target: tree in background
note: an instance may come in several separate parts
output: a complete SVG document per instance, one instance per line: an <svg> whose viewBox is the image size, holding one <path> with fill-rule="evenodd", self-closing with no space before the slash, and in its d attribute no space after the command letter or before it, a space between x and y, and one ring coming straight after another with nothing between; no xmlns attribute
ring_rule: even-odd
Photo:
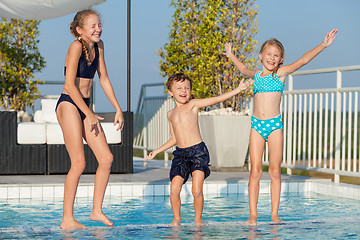
<svg viewBox="0 0 360 240"><path fill-rule="evenodd" d="M32 107L34 104L34 100L40 97L40 93L36 85L42 83L39 79L32 81L35 77L34 73L41 71L41 69L45 67L45 60L40 54L38 47L39 40L36 39L39 34L38 26L41 21L19 20L7 20L3 18L0 24L0 82L1 90L0 105L4 106L5 110L21 110L25 111L27 107Z"/></svg>
<svg viewBox="0 0 360 240"><path fill-rule="evenodd" d="M254 0L173 0L171 4L175 9L168 43L158 51L160 58L160 75L167 77L178 72L182 72L188 75L193 81L193 87L192 92L194 98L205 98L219 95L235 88L243 77L239 75L239 71L227 58L224 54L224 46L226 42L231 42L236 56L250 68L254 69L257 65L257 61L254 55L257 41L253 39L257 31L257 8ZM230 107L234 110L240 110L244 99L250 97L253 91L249 88L248 90L228 100L220 105L220 107Z"/></svg>

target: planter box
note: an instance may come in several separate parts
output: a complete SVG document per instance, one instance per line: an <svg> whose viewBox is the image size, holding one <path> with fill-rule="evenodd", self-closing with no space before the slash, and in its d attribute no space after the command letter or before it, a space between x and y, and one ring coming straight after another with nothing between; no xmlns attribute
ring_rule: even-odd
<svg viewBox="0 0 360 240"><path fill-rule="evenodd" d="M233 116L225 115L227 116L215 115L217 116L199 115L199 123L201 135L209 150L211 166L215 168L240 168L244 166L249 144L250 126L250 116Z"/></svg>

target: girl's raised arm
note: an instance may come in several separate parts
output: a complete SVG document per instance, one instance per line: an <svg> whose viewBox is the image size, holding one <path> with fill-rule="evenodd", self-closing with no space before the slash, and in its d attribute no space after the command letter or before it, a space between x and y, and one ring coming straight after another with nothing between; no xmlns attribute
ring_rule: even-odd
<svg viewBox="0 0 360 240"><path fill-rule="evenodd" d="M311 61L314 58L327 47L330 46L336 37L336 36L338 29L334 29L329 33L327 33L323 41L323 42L313 49L303 55L300 59L293 63L289 65L286 65L280 68L278 72L279 77L282 76L286 76L294 72Z"/></svg>
<svg viewBox="0 0 360 240"><path fill-rule="evenodd" d="M257 72L257 70L252 70L246 67L246 65L238 59L236 57L232 52L232 48L230 43L226 43L225 46L225 51L227 52L223 53L232 61L242 74L250 78L254 78Z"/></svg>

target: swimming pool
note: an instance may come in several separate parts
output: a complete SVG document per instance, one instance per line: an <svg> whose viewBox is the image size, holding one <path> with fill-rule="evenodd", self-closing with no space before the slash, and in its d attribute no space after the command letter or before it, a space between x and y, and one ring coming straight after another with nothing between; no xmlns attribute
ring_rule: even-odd
<svg viewBox="0 0 360 240"><path fill-rule="evenodd" d="M67 232L59 230L62 213L62 198L57 198L50 200L0 200L0 239L62 239L66 238L73 239L360 239L360 201L356 200L326 196L314 193L282 193L279 213L281 218L285 220L285 224L275 225L270 223L270 194L260 194L258 207L259 217L258 226L252 227L244 225L248 215L248 202L246 194L230 194L222 196L206 196L203 218L209 225L202 227L195 227L192 223L194 215L192 196L187 196L182 199L182 213L183 225L176 228L171 228L166 225L172 221L172 215L169 196L140 197L136 198L107 197L104 202L104 211L114 223L115 227L109 228L101 224L90 220L89 215L91 208L92 200L88 198L78 198L75 207L75 217L90 229Z"/></svg>

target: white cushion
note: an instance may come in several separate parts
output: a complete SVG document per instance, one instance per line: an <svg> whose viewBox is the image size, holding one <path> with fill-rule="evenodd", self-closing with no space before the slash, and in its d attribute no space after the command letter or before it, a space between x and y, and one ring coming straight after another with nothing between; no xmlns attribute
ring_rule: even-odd
<svg viewBox="0 0 360 240"><path fill-rule="evenodd" d="M64 141L62 132L61 128L59 124L51 123L47 123L46 126L47 126L46 135L46 140L47 144L64 144ZM107 122L102 122L101 124L105 134L107 141L108 144L116 144L121 143L121 131L116 131L117 127L117 125L113 127L113 123ZM86 144L84 140L82 141Z"/></svg>
<svg viewBox="0 0 360 240"><path fill-rule="evenodd" d="M45 123L45 122L42 118L42 112L41 110L37 110L34 115L34 122L39 123Z"/></svg>
<svg viewBox="0 0 360 240"><path fill-rule="evenodd" d="M121 143L121 131L116 131L118 125L114 126L113 123L109 122L102 122L101 125L104 131L105 137L106 135L107 143L110 144L116 144Z"/></svg>
<svg viewBox="0 0 360 240"><path fill-rule="evenodd" d="M46 124L42 123L28 122L22 122L18 124L17 137L17 142L20 144L45 144L46 142Z"/></svg>
<svg viewBox="0 0 360 240"><path fill-rule="evenodd" d="M55 109L58 99L41 99L41 112L40 121L50 123L58 123L56 115Z"/></svg>
<svg viewBox="0 0 360 240"><path fill-rule="evenodd" d="M46 140L47 144L65 144L64 141L63 137L62 130L59 124L53 123L47 123L46 126L47 126L46 133Z"/></svg>

